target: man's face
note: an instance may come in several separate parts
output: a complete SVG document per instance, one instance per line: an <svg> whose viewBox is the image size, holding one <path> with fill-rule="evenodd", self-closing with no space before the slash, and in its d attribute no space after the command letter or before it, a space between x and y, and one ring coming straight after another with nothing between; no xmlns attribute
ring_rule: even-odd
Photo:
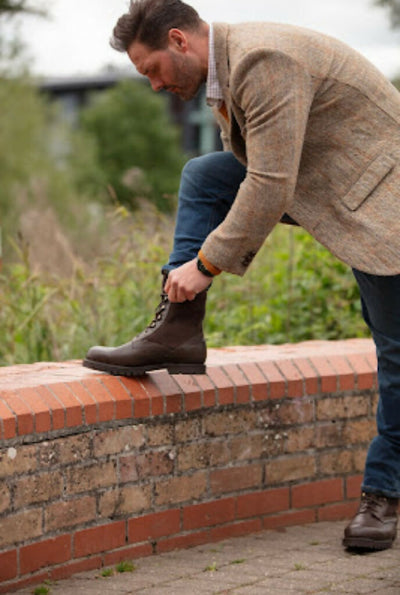
<svg viewBox="0 0 400 595"><path fill-rule="evenodd" d="M179 96L184 100L190 100L196 95L205 78L195 57L172 40L170 40L166 49L158 50L154 50L139 42L135 41L131 44L127 52L130 59L140 74L147 76L154 91L166 90Z"/></svg>

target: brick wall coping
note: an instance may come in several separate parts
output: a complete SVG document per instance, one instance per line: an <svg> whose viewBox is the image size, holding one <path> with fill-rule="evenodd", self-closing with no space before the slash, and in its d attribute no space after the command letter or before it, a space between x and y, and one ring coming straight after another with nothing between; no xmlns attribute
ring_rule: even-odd
<svg viewBox="0 0 400 595"><path fill-rule="evenodd" d="M287 397L298 397L341 390L367 389L376 387L376 357L373 342L369 339L352 339L341 341L312 341L295 344L234 347L209 350L206 375L169 375L164 369L136 379L111 376L84 368L79 361L40 363L0 368L0 441L11 441L21 437L37 439L49 432L71 432L82 426L88 426L120 420L151 418L172 414L187 413L205 408L228 405L243 404Z"/></svg>
<svg viewBox="0 0 400 595"><path fill-rule="evenodd" d="M316 341L276 346L229 347L209 350L206 375L171 375L162 369L137 379L116 377L83 368L80 361L40 363L0 368L0 593L6 593L48 580L58 580L76 573L171 550L219 541L230 537L297 524L350 518L357 509L367 448L376 432L375 414L377 402L376 357L372 340L353 339L345 341Z"/></svg>

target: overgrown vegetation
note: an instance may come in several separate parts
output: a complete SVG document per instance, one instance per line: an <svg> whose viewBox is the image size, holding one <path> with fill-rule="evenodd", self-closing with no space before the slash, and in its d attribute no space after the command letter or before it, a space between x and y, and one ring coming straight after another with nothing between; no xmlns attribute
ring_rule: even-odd
<svg viewBox="0 0 400 595"><path fill-rule="evenodd" d="M124 214L124 234L117 238L109 253L90 264L77 263L72 275L65 279L37 274L30 267L27 249L20 246L19 263L5 266L0 278L0 365L6 365L44 360L63 360L83 357L88 347L94 344L117 345L127 341L151 321L160 291L160 266L166 261L172 232L172 219L166 215L154 214L151 221L152 237L149 241L147 213L131 215ZM282 226L276 229L259 254L244 279L229 275L222 275L215 280L209 292L205 330L209 346L237 345L294 342L310 339L334 339L366 335L366 329L361 318L357 287L350 270L331 255L303 231Z"/></svg>

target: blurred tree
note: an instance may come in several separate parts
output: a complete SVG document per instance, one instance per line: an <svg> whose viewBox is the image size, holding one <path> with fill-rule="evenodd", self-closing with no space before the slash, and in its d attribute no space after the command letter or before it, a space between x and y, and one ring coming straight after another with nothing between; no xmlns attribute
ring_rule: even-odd
<svg viewBox="0 0 400 595"><path fill-rule="evenodd" d="M377 6L381 6L389 9L390 13L391 26L395 28L400 26L400 0L374 0L374 2Z"/></svg>
<svg viewBox="0 0 400 595"><path fill-rule="evenodd" d="M115 87L96 96L91 105L82 111L81 118L82 129L96 140L99 163L104 174L106 182L115 198L121 203L134 208L138 205L137 198L146 198L154 202L161 211L168 211L174 206L181 170L185 159L180 147L178 130L169 120L164 97L153 93L147 85L140 81L123 81Z"/></svg>
<svg viewBox="0 0 400 595"><path fill-rule="evenodd" d="M13 77L23 74L25 75L27 70L24 55L25 45L20 35L18 27L19 23L15 17L19 15L26 15L47 16L47 11L40 5L45 0L31 0L35 3L35 7L30 0L0 0L0 76L8 75L10 70Z"/></svg>
<svg viewBox="0 0 400 595"><path fill-rule="evenodd" d="M16 222L20 211L26 202L30 200L30 196L36 183L40 178L48 162L47 145L45 130L46 112L42 101L35 89L28 81L21 78L0 77L0 153L2 157L0 161L0 201L1 225L5 236L14 235Z"/></svg>
<svg viewBox="0 0 400 595"><path fill-rule="evenodd" d="M0 0L0 15L15 15L21 13L28 13L33 14L44 15L45 11L41 8L37 7L33 7L27 0Z"/></svg>

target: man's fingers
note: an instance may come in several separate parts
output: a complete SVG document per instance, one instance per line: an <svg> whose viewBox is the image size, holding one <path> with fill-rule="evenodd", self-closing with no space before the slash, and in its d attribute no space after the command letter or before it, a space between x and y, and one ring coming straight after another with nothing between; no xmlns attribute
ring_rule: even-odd
<svg viewBox="0 0 400 595"><path fill-rule="evenodd" d="M169 291L166 291L169 301L174 303L175 302L181 303L188 300L192 301L196 298L196 293L192 291L187 291L183 289L176 288L176 289L172 287Z"/></svg>

